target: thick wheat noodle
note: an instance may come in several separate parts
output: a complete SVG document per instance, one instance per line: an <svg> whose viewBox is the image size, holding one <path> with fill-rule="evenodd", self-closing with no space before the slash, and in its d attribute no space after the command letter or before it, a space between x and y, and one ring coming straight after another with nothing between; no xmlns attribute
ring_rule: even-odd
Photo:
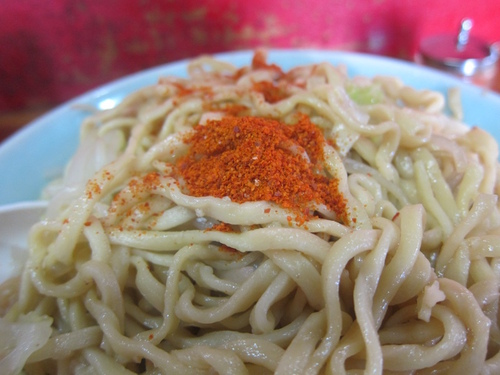
<svg viewBox="0 0 500 375"><path fill-rule="evenodd" d="M348 77L344 68L326 62L296 67L285 73L268 64L255 64L241 68L204 56L189 63L188 78L163 77L155 84L131 94L114 109L92 113L81 126L81 146L67 167L63 177L47 187L43 197L50 200L46 215L30 230L30 255L19 281L3 284L0 368L8 374L24 373L263 374L443 374L447 373L500 374L499 280L500 274L500 213L498 203L498 144L489 134L446 114L446 98L438 92L409 88L398 77ZM232 108L245 108L247 116L273 118L292 127L300 112L317 125L326 140L322 154L324 175L335 178L346 205L343 220L325 205L312 206L317 215L301 222L296 214L274 202L260 200L241 203L226 197L192 196L172 172L177 159L190 149L185 140L197 124L220 119ZM264 81L282 89L285 95L273 102L254 86ZM160 175L154 189L138 189L152 171ZM461 115L458 93L453 91L452 112ZM231 224L231 232L217 229L220 223Z"/></svg>

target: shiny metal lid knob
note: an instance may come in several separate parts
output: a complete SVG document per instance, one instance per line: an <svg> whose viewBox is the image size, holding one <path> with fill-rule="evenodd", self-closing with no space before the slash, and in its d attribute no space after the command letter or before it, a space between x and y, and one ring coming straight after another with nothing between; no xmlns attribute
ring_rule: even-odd
<svg viewBox="0 0 500 375"><path fill-rule="evenodd" d="M420 47L419 54L423 64L464 76L469 77L488 69L495 65L499 57L499 51L493 46L480 39L470 36L473 23L471 19L465 18L461 23L458 35L446 34L437 35L426 38L421 42Z"/></svg>

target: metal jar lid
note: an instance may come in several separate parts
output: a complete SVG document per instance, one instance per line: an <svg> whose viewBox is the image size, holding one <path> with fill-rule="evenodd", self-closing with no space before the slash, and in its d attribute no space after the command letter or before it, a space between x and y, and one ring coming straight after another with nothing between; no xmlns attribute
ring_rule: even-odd
<svg viewBox="0 0 500 375"><path fill-rule="evenodd" d="M424 64L430 66L453 73L465 76L471 76L493 67L496 63L499 56L497 48L479 39L470 36L470 31L472 27L472 20L468 19L464 19L461 23L458 35L438 35L427 38L422 41L420 47L420 58Z"/></svg>

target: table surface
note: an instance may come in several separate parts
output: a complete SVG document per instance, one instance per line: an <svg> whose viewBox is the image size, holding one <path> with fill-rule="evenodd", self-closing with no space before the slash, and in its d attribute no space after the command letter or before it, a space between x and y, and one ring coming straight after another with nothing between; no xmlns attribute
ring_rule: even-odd
<svg viewBox="0 0 500 375"><path fill-rule="evenodd" d="M6 112L0 112L0 142L1 142L30 122L53 108L51 107L44 107L40 108L34 108L22 110ZM500 60L496 69L497 73L492 81L491 88L494 91L500 93Z"/></svg>

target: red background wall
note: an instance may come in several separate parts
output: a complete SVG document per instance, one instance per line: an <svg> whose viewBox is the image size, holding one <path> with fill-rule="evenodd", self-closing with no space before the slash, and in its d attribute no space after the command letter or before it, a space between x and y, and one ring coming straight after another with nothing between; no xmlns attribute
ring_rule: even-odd
<svg viewBox="0 0 500 375"><path fill-rule="evenodd" d="M27 108L48 108L96 86L132 72L167 62L200 54L264 46L271 47L313 47L359 51L410 59L422 38L433 34L447 32L455 33L462 18L469 17L474 21L473 35L492 42L500 40L500 1L488 0L420 0L254 0L248 1L214 0L198 1L194 0L168 1L136 0L0 0L0 112L21 110Z"/></svg>

